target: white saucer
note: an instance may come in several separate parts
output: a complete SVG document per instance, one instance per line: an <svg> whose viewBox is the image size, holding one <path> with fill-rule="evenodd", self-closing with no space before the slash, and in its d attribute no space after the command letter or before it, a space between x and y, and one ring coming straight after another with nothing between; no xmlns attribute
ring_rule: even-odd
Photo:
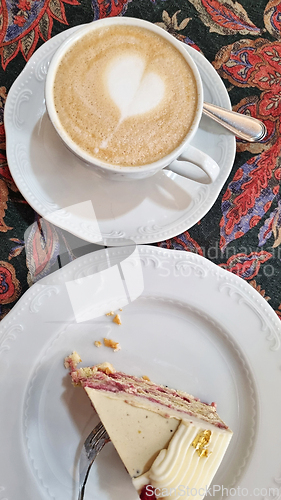
<svg viewBox="0 0 281 500"><path fill-rule="evenodd" d="M150 178L136 181L124 182L111 181L98 175L69 152L57 136L46 114L44 95L45 78L51 57L64 39L79 27L74 27L55 36L36 51L10 89L5 107L5 126L7 141L7 157L10 170L16 184L27 201L41 216L46 217L58 226L87 241L97 242L97 226L104 244L111 245L124 244L124 239L129 239L138 244L152 243L170 238L183 232L199 221L208 211L214 203L231 170L235 155L235 137L207 117L202 117L199 129L192 144L207 153L216 160L221 169L219 176L213 184L204 184L183 178L169 171L162 171ZM212 66L200 53L185 45L186 50L191 54L199 69L203 82L205 101L231 109L230 101L223 83ZM72 211L60 210L78 204L83 206L74 216ZM94 210L91 215L83 207L88 207L91 201Z"/></svg>

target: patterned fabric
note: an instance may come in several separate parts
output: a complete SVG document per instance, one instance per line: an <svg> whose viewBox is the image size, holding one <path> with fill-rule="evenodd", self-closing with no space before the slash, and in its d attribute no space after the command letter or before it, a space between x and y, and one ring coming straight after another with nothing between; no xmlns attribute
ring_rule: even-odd
<svg viewBox="0 0 281 500"><path fill-rule="evenodd" d="M252 144L238 140L236 160L232 171L215 204L206 216L188 231L169 240L157 243L161 247L193 252L203 255L223 268L247 280L271 305L281 319L281 201L280 193L281 157L280 117L281 113L281 0L259 1L245 0L103 0L2 0L0 14L1 57L0 84L0 319L6 314L25 290L36 281L58 267L59 258L63 255L66 262L75 258L69 242L69 235L44 223L44 228L37 223L39 218L18 192L8 169L5 154L5 136L3 122L3 110L9 88L37 47L61 31L72 26L111 16L128 16L141 18L156 23L183 42L202 52L213 65L226 84L235 111L263 119L269 132L262 143Z"/></svg>

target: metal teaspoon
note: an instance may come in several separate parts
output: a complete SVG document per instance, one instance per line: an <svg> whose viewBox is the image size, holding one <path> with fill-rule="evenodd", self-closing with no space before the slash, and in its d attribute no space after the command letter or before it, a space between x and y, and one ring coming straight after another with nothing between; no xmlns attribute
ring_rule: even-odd
<svg viewBox="0 0 281 500"><path fill-rule="evenodd" d="M233 133L238 137L248 142L259 142L266 136L267 132L266 126L262 122L255 118L222 108L213 104L207 103L203 103L203 113L211 118L224 127L229 130Z"/></svg>

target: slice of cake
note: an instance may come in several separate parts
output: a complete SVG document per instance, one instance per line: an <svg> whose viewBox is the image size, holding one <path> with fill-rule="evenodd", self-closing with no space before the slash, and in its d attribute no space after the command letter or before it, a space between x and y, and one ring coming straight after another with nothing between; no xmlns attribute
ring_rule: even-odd
<svg viewBox="0 0 281 500"><path fill-rule="evenodd" d="M70 371L73 383L83 387L87 393L126 468L141 499L152 499L160 497L176 499L189 495L198 500L203 498L223 458L233 433L217 414L215 403L209 405L186 393L153 383L146 377L137 377L116 371L109 363L79 369L75 368L81 360L76 352L65 359L65 365Z"/></svg>

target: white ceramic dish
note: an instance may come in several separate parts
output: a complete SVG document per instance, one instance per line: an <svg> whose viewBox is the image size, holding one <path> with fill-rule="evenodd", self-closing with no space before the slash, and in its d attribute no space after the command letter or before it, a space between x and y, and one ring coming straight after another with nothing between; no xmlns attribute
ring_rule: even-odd
<svg viewBox="0 0 281 500"><path fill-rule="evenodd" d="M77 461L85 438L98 421L83 389L71 387L70 378L63 366L63 358L76 348L86 365L109 360L119 369L138 375L145 374L157 382L191 392L207 402L216 401L220 415L235 432L224 460L213 482L217 486L237 489L230 497L281 498L268 493L281 488L280 425L281 403L280 351L281 329L280 321L265 300L247 283L203 258L194 254L145 246L138 248L144 279L144 290L141 296L121 311L122 326L114 324L111 317L104 316L79 324L75 322L65 283L101 269L106 261L106 252L102 250L76 260L32 287L0 323L0 383L1 395L0 418L0 498L12 500L77 499ZM93 468L89 479L86 499L115 500L131 500L137 498L126 473L111 445L107 445ZM122 349L117 353L105 347L97 349L92 342L106 336L119 341ZM116 262L123 259L124 249L109 249L109 253ZM214 496L220 499L221 491Z"/></svg>
<svg viewBox="0 0 281 500"><path fill-rule="evenodd" d="M103 174L107 178L114 180L135 180L149 177L166 167L173 172L185 177L187 166L185 162L191 162L200 167L206 174L210 181L214 181L221 170L211 157L207 156L197 149L193 148L190 143L198 128L201 119L203 106L203 87L198 69L192 58L186 50L184 45L166 31L151 22L136 18L118 16L105 18L85 25L80 29L74 32L62 43L50 62L45 85L45 101L48 116L61 139L69 150L95 170L99 175ZM54 85L58 69L67 54L83 37L93 35L97 30L121 27L132 27L144 29L148 33L156 35L171 46L183 57L191 70L196 88L197 104L192 124L183 141L169 154L150 163L142 164L142 166L123 166L119 164L110 164L100 158L95 157L93 152L89 153L74 140L63 126L55 105L54 92ZM124 69L119 77L119 83L116 82L116 73L112 81L112 91L118 86L126 89L125 98L130 94L128 82L132 77L124 75ZM154 103L159 94L162 80L157 82L157 92L150 97ZM123 111L122 102L118 98L115 103L119 108L121 115ZM119 46L118 57L118 67L123 53ZM135 65L131 76L137 71ZM84 107L84 122L87 110ZM172 63L169 59L169 73ZM126 109L132 105L127 102ZM92 81L90 90L93 91ZM78 58L84 57L80 53ZM146 148L144 143L142 150ZM171 126L170 121L167 125ZM177 161L179 157L181 161Z"/></svg>
<svg viewBox="0 0 281 500"><path fill-rule="evenodd" d="M107 245L122 245L125 238L132 240L138 244L157 242L174 236L188 229L204 216L214 203L231 170L235 154L235 137L206 117L202 117L199 128L191 144L210 155L220 166L220 174L212 184L206 184L187 179L165 170L156 174L151 178L123 183L109 180L98 175L69 152L58 137L46 114L44 95L44 87L48 65L55 51L66 37L79 27L74 27L54 37L37 50L11 88L5 106L5 124L7 143L7 158L12 175L20 191L32 207L42 216L79 237L90 242L97 242L97 223L103 243ZM226 90L220 78L210 63L199 53L188 46L184 45L198 67L203 82L204 100L231 109L230 101ZM82 205L84 201L89 203L93 206L93 211L76 210L75 215L70 207ZM189 172L197 180L201 175L198 168ZM201 180L206 181L205 175Z"/></svg>

